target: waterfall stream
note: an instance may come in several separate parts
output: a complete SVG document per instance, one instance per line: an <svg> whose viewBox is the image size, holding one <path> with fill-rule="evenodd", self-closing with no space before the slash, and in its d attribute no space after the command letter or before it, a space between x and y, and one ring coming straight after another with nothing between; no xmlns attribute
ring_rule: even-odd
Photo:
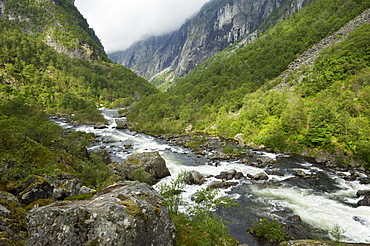
<svg viewBox="0 0 370 246"><path fill-rule="evenodd" d="M358 181L348 181L342 178L350 173L342 173L321 165L308 161L301 157L281 155L259 151L256 156L267 156L273 159L278 159L278 165L276 165L281 175L269 175L269 181L253 181L249 179L240 180L238 185L225 189L221 189L220 195L234 197L239 204L239 207L233 207L225 211L217 211L227 223L231 235L241 243L246 243L251 246L262 244L246 230L259 218L273 218L286 222L291 215L298 215L304 224L314 229L308 236L315 235L329 239L328 232L333 231L335 227L340 228L343 235L343 241L357 243L370 243L370 207L356 205L361 198L356 197L357 190L370 190L370 184L362 184ZM109 123L106 129L96 129L91 125L83 125L74 127L67 123L57 122L65 128L92 133L112 141L95 143L89 150L100 149L103 145L111 154L112 161L121 161L133 154L145 152L158 151L165 160L171 176L161 180L155 187L164 182L169 182L181 172L195 170L204 175L209 177L204 185L188 185L184 190L183 199L191 203L191 197L199 190L209 185L221 171L229 171L233 169L244 174L256 174L267 171L263 168L254 167L239 160L230 160L222 161L216 166L207 165L207 154L203 157L199 157L186 148L173 145L163 140L148 135L127 130L116 130L114 118L117 110L103 109L103 114ZM315 178L297 178L295 174L298 170ZM127 149L123 146L127 144L133 147Z"/></svg>

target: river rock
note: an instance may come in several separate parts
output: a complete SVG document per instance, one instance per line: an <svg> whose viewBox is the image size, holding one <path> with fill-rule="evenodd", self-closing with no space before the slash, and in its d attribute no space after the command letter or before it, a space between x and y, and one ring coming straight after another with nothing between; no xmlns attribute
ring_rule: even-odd
<svg viewBox="0 0 370 246"><path fill-rule="evenodd" d="M310 178L311 176L303 171L304 170L296 170L295 172L295 176L303 178Z"/></svg>
<svg viewBox="0 0 370 246"><path fill-rule="evenodd" d="M244 174L241 172L237 172L235 175L235 179L239 180L245 178Z"/></svg>
<svg viewBox="0 0 370 246"><path fill-rule="evenodd" d="M108 163L109 165L112 161L108 152L106 149L101 149L99 150L95 150L90 152L91 155L94 155L100 157L103 162L108 165Z"/></svg>
<svg viewBox="0 0 370 246"><path fill-rule="evenodd" d="M127 129L128 127L128 123L127 119L115 119L116 127L118 129Z"/></svg>
<svg viewBox="0 0 370 246"><path fill-rule="evenodd" d="M227 180L230 180L234 178L237 172L235 169L233 169L229 171L227 176Z"/></svg>
<svg viewBox="0 0 370 246"><path fill-rule="evenodd" d="M272 168L274 169L269 170L268 174L270 175L283 176L285 175L277 168Z"/></svg>
<svg viewBox="0 0 370 246"><path fill-rule="evenodd" d="M28 214L26 219L28 227L29 237L25 244L26 246L51 245L57 246L66 245L114 245L118 246L157 245L173 245L175 237L175 229L170 217L167 209L163 204L164 200L150 185L138 182L130 181L126 181L107 188L99 193L89 200L56 203L48 206L32 210Z"/></svg>
<svg viewBox="0 0 370 246"><path fill-rule="evenodd" d="M4 191L0 191L0 244L5 246L10 245L20 246L24 244L24 241L26 237L27 228L25 219L26 211L21 205L17 198L13 195Z"/></svg>
<svg viewBox="0 0 370 246"><path fill-rule="evenodd" d="M258 159L256 160L261 162L259 166L260 167L265 167L265 166L274 164L276 161L273 159L269 157L265 156L259 158L256 158Z"/></svg>
<svg viewBox="0 0 370 246"><path fill-rule="evenodd" d="M230 155L228 155L222 152L223 151L219 151L214 153L213 154L213 155L208 158L211 160L226 160L230 159Z"/></svg>
<svg viewBox="0 0 370 246"><path fill-rule="evenodd" d="M322 151L315 157L315 161L320 164L325 164L325 165L333 167L336 166L336 158L332 155L324 151Z"/></svg>
<svg viewBox="0 0 370 246"><path fill-rule="evenodd" d="M223 188L227 188L238 184L238 182L234 182L220 181L212 181L212 183L207 187L213 189Z"/></svg>
<svg viewBox="0 0 370 246"><path fill-rule="evenodd" d="M144 182L151 184L155 184L157 180L171 175L166 165L165 161L158 152L147 152L145 153L141 153L129 156L125 161L118 165L118 169L123 171L128 179L133 180L142 178Z"/></svg>
<svg viewBox="0 0 370 246"><path fill-rule="evenodd" d="M370 190L358 190L356 194L357 196L358 197L363 196L370 197Z"/></svg>
<svg viewBox="0 0 370 246"><path fill-rule="evenodd" d="M220 174L215 176L215 178L225 180L231 180L235 178L235 179L240 179L244 177L243 173L238 172L234 169L233 169L229 171L224 171L220 172ZM236 178L237 174L239 176Z"/></svg>
<svg viewBox="0 0 370 246"><path fill-rule="evenodd" d="M245 141L244 134L243 133L239 133L234 136L234 140L238 142L239 143L244 143Z"/></svg>
<svg viewBox="0 0 370 246"><path fill-rule="evenodd" d="M205 181L205 180L204 176L197 171L193 170L194 171L190 171L187 176L185 180L186 183L190 185L195 184L200 185L204 183Z"/></svg>
<svg viewBox="0 0 370 246"><path fill-rule="evenodd" d="M247 153L249 157L254 157L255 153L254 151L250 151L248 152Z"/></svg>
<svg viewBox="0 0 370 246"><path fill-rule="evenodd" d="M357 205L360 206L370 206L370 197L364 197L362 200L358 201Z"/></svg>
<svg viewBox="0 0 370 246"><path fill-rule="evenodd" d="M108 127L104 124L98 123L94 125L94 129L104 129Z"/></svg>
<svg viewBox="0 0 370 246"><path fill-rule="evenodd" d="M267 174L263 172L261 172L259 173L254 175L248 174L247 177L250 178L254 180L268 180L269 178Z"/></svg>
<svg viewBox="0 0 370 246"><path fill-rule="evenodd" d="M216 175L215 178L220 179L226 179L228 175L228 172L224 171L220 172L220 174Z"/></svg>

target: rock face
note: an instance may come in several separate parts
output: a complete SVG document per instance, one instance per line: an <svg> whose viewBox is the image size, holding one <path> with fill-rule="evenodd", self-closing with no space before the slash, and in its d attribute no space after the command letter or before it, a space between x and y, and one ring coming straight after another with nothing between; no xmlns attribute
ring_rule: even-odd
<svg viewBox="0 0 370 246"><path fill-rule="evenodd" d="M141 153L129 156L125 161L119 164L111 165L111 167L115 172L119 176L124 176L131 180L139 180L151 184L155 184L157 180L171 175L166 165L165 160L160 156L158 152L147 152L145 153Z"/></svg>
<svg viewBox="0 0 370 246"><path fill-rule="evenodd" d="M87 193L82 190L81 192L81 180L76 177L76 176L68 174L61 174L56 178L48 177L42 178L40 177L33 182L25 189L19 194L19 200L25 204L29 204L40 199L54 199L61 200L65 198L70 196L74 196L78 194ZM88 190L85 186L84 190Z"/></svg>
<svg viewBox="0 0 370 246"><path fill-rule="evenodd" d="M152 187L146 184L132 181L126 181L110 187L102 191L89 200L70 202L58 203L48 206L32 210L27 215L27 222L29 237L24 245L118 245L132 246L143 245L174 245L175 233L174 225L170 218L167 208L162 205L164 201Z"/></svg>
<svg viewBox="0 0 370 246"><path fill-rule="evenodd" d="M266 20L267 21L273 11L277 12L279 17L283 18L289 13L297 11L304 6L307 0L213 0L203 6L197 15L193 18L187 21L178 31L162 36L151 37L145 40L137 42L127 50L108 54L111 59L128 67L143 77L149 78L156 74L166 73L169 71L174 71L170 77L180 77L186 74L196 66L223 49L250 34L254 37L248 39L252 40L256 38L256 33L250 33L257 28Z"/></svg>

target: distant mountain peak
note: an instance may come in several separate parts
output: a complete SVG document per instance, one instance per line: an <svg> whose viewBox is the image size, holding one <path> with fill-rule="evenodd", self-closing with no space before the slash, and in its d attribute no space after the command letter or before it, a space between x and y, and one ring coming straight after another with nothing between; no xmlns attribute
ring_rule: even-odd
<svg viewBox="0 0 370 246"><path fill-rule="evenodd" d="M213 0L204 5L198 14L184 23L180 29L172 33L166 35L146 38L147 39L137 42L128 49L110 54L108 55L111 59L128 67L140 75L160 84L166 81L183 76L190 72L192 69L220 51L244 38L253 32L253 39L255 39L255 30L269 19L276 18L275 22L280 18L285 18L286 15L292 12L296 12L305 5L308 0ZM270 16L275 13L275 17Z"/></svg>

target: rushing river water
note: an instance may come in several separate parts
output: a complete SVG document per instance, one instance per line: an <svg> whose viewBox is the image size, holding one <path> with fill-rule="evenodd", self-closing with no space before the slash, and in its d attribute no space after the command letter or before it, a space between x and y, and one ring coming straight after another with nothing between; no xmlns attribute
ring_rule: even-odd
<svg viewBox="0 0 370 246"><path fill-rule="evenodd" d="M364 185L357 181L347 181L337 172L324 166L309 162L303 158L294 156L282 156L265 152L259 152L256 156L267 156L274 159L278 159L278 165L275 166L283 176L279 175L269 175L269 181L253 181L246 179L240 181L238 185L221 190L221 195L234 197L240 205L223 211L217 211L227 222L231 235L241 243L246 243L251 246L263 244L246 231L258 218L273 218L283 221L289 221L289 217L293 215L299 215L304 225L314 229L310 231L304 230L301 235L305 233L310 237L329 237L328 232L333 231L334 227L341 228L344 241L356 243L370 243L370 207L356 206L357 202L362 198L356 198L356 191L361 190L370 190L370 185ZM163 179L158 183L169 182L181 172L195 170L206 176L217 176L222 171L229 171L233 169L244 174L256 174L267 171L263 168L259 168L243 163L239 160L232 160L222 161L216 166L205 165L207 157L198 157L188 149L173 145L163 140L147 135L126 130L119 130L115 128L114 116L117 110L106 110L102 111L109 124L107 129L96 129L92 126L86 125L73 127L67 123L60 123L63 127L81 131L94 133L104 139L113 141L100 142L91 147L91 150L104 147L110 152L113 160L120 161L135 153L158 151L165 160L171 176ZM211 177L202 186L190 185L184 189L183 197L186 201L191 202L191 197L200 189L204 188L216 179ZM314 175L314 178L298 178L294 175L298 170L310 175ZM124 148L125 143L133 146L128 149Z"/></svg>

